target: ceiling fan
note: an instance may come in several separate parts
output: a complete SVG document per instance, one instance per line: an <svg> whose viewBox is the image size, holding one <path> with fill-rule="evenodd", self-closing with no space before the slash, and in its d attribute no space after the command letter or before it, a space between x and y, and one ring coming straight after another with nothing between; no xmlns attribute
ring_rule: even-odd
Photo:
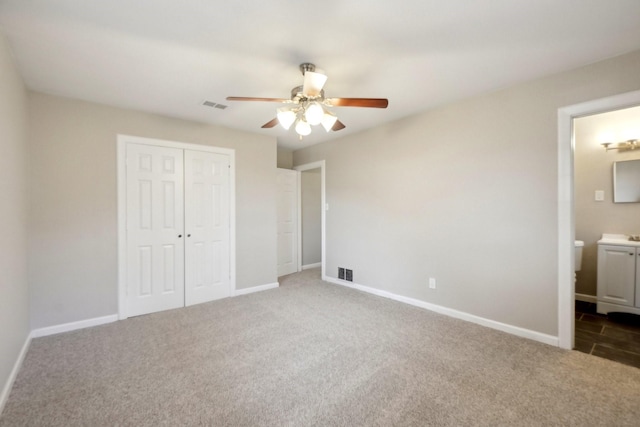
<svg viewBox="0 0 640 427"><path fill-rule="evenodd" d="M267 98L230 96L225 99L232 101L251 101L274 102L294 105L278 108L276 118L264 124L262 128L273 128L279 123L287 130L295 123L294 129L301 138L311 133L311 126L322 124L326 131L338 131L346 127L327 107L351 107L384 108L388 107L388 100L384 98L326 98L323 88L327 79L326 75L315 71L315 65L310 63L304 63L299 66L304 78L303 85L294 87L291 91L291 98Z"/></svg>

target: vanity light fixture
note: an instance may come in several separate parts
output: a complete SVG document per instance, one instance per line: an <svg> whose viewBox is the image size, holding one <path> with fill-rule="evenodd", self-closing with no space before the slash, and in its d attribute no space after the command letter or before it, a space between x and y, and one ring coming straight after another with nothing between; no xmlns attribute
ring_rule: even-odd
<svg viewBox="0 0 640 427"><path fill-rule="evenodd" d="M633 150L637 148L640 148L640 144L638 139L631 139L626 141L615 144L615 146L609 147L615 143L607 142L601 144L605 149L606 151L613 150L621 150L619 151Z"/></svg>

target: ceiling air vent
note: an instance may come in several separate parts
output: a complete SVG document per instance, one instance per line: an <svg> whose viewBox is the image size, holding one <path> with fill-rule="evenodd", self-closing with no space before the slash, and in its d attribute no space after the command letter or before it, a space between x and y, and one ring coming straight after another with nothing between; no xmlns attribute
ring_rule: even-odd
<svg viewBox="0 0 640 427"><path fill-rule="evenodd" d="M225 105L217 103L211 101L205 100L202 105L215 108L217 109L221 109L222 110L227 108L227 105Z"/></svg>

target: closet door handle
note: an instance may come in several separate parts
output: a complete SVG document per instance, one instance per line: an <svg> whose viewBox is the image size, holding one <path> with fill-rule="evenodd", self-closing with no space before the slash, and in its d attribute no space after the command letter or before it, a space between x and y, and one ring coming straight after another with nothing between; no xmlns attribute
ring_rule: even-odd
<svg viewBox="0 0 640 427"><path fill-rule="evenodd" d="M191 234L187 234L187 237L191 237Z"/></svg>
<svg viewBox="0 0 640 427"><path fill-rule="evenodd" d="M179 233L178 238L182 238L182 234L180 234Z"/></svg>

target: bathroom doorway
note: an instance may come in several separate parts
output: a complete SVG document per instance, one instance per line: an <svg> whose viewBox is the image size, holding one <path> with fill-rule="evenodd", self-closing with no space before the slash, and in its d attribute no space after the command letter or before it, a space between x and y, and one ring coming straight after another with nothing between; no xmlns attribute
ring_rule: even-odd
<svg viewBox="0 0 640 427"><path fill-rule="evenodd" d="M558 316L559 326L558 330L559 346L566 349L574 349L575 331L575 307L574 270L576 230L575 201L575 136L574 119L627 108L640 105L640 90L624 94L566 107L559 109L558 116L558 212L558 291Z"/></svg>
<svg viewBox="0 0 640 427"><path fill-rule="evenodd" d="M576 241L583 242L581 268L576 267L575 297L576 302L574 350L626 364L640 368L640 316L621 313L635 310L635 257L628 257L628 249L635 253L634 247L620 246L604 246L597 244L604 234L624 236L623 245L630 234L636 234L640 228L640 203L616 203L614 199L614 164L624 165L633 160L640 160L640 150L629 148L627 141L640 138L640 107L636 106L577 118L573 119L574 137L574 187L575 231ZM609 307L602 303L597 311L598 275L608 271L604 264L606 259L610 259L608 263L611 276L609 294L605 294L604 285L607 281L601 280L601 297L614 303ZM631 292L628 300L621 299L623 294ZM619 262L630 269L621 268ZM599 249L605 250L599 256ZM619 287L626 282L627 286Z"/></svg>

